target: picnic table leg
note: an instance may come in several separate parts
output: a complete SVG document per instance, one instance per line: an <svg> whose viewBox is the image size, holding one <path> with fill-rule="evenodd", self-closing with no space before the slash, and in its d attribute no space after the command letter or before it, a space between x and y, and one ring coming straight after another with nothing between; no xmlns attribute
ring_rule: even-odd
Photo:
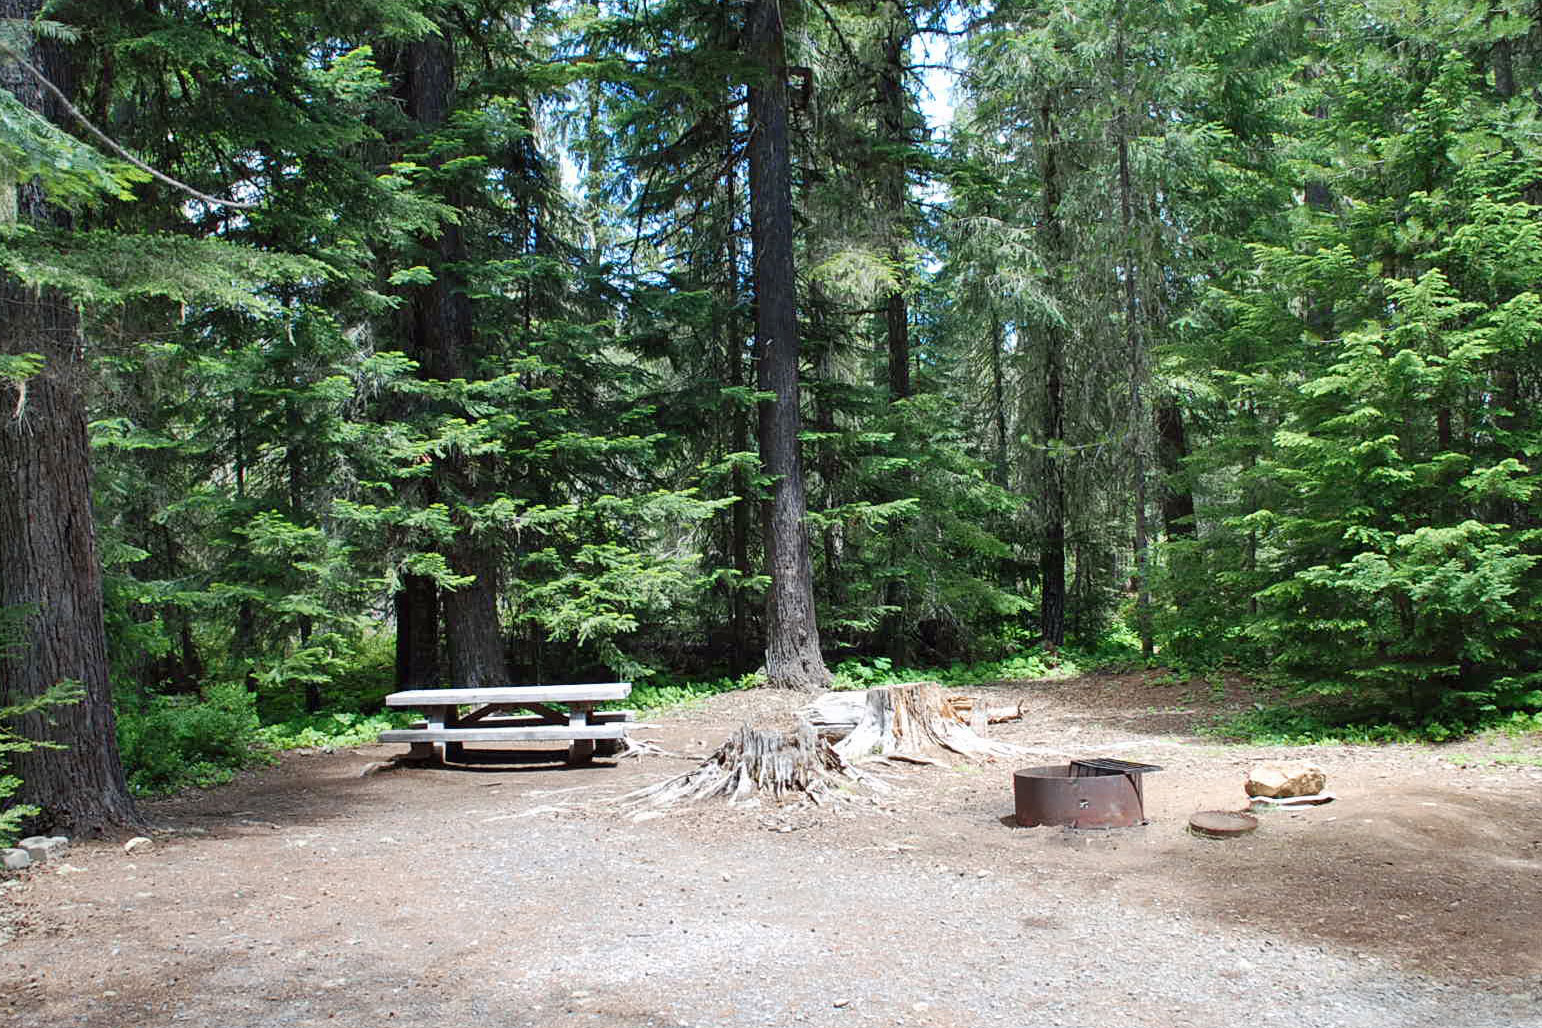
<svg viewBox="0 0 1542 1028"><path fill-rule="evenodd" d="M409 750L404 758L398 758L412 764L440 763L441 759L433 742L411 742L409 746Z"/></svg>
<svg viewBox="0 0 1542 1028"><path fill-rule="evenodd" d="M595 740L591 738L573 739L570 743L567 760L568 764L588 764L595 754ZM568 723L570 728L586 728L590 726L589 715L593 707L592 703L574 702L569 705Z"/></svg>
<svg viewBox="0 0 1542 1028"><path fill-rule="evenodd" d="M458 713L457 708L450 706L436 706L426 709L427 727L432 730L443 730L446 725L455 721ZM433 744L441 762L462 760L463 756L463 744L456 742L442 742Z"/></svg>

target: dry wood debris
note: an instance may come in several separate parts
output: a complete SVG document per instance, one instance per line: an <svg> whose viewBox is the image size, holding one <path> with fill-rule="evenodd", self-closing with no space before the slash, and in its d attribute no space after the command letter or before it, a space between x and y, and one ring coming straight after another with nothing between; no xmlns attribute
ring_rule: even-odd
<svg viewBox="0 0 1542 1028"><path fill-rule="evenodd" d="M731 805L753 805L764 795L778 802L790 797L806 798L819 803L829 794L863 780L806 721L793 730L760 729L746 723L698 767L624 796L619 801L627 807L661 807L713 798L726 798Z"/></svg>
<svg viewBox="0 0 1542 1028"><path fill-rule="evenodd" d="M944 696L937 683L913 683L870 689L863 693L828 693L802 710L797 727L789 731L745 725L697 767L619 798L626 808L661 808L713 798L726 798L731 805L756 805L764 796L777 803L805 799L819 804L832 795L857 795L859 791L887 791L889 786L878 777L855 767L858 762L882 760L947 766L949 757L986 760L1021 754L1022 748L984 737L993 716L998 720L1021 718L1021 708L991 711L972 696Z"/></svg>
<svg viewBox="0 0 1542 1028"><path fill-rule="evenodd" d="M984 737L990 719L986 708L969 696L967 706L956 702L956 698L945 697L937 683L924 682L869 689L861 716L849 733L835 745L835 751L851 762L875 758L944 765L948 754L984 760L1020 754L1022 748Z"/></svg>

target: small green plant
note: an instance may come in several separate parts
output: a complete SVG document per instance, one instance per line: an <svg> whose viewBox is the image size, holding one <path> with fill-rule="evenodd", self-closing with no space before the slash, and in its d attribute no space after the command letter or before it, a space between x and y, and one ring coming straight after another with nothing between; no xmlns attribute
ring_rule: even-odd
<svg viewBox="0 0 1542 1028"><path fill-rule="evenodd" d="M1542 767L1542 755L1530 754L1502 754L1493 758L1493 762L1498 765L1533 767Z"/></svg>
<svg viewBox="0 0 1542 1028"><path fill-rule="evenodd" d="M713 695L763 685L765 680L758 672L736 677L723 677L695 680L675 680L658 676L647 682L635 684L628 699L605 704L608 709L637 709L641 711L659 710L690 705L700 702Z"/></svg>
<svg viewBox="0 0 1542 1028"><path fill-rule="evenodd" d="M1532 712L1515 711L1491 724L1490 729L1512 737L1535 734L1542 734L1542 711Z"/></svg>
<svg viewBox="0 0 1542 1028"><path fill-rule="evenodd" d="M258 722L253 695L240 683L217 683L207 686L199 697L155 696L140 704L120 703L118 714L118 741L130 789L137 794L164 794L191 786L205 787L229 781L239 770L264 757L257 734Z"/></svg>
<svg viewBox="0 0 1542 1028"><path fill-rule="evenodd" d="M1510 753L1512 754L1501 754L1489 757L1478 757L1468 754L1453 754L1446 758L1450 764L1467 767L1499 766L1542 767L1542 754Z"/></svg>
<svg viewBox="0 0 1542 1028"><path fill-rule="evenodd" d="M1281 704L1269 706L1259 703L1251 711L1220 716L1198 730L1200 734L1216 738L1245 741L1256 744L1292 746L1353 744L1364 745L1395 743L1435 743L1448 741L1476 730L1474 726L1431 721L1415 724L1402 724L1386 721L1377 710L1314 704L1295 706Z"/></svg>
<svg viewBox="0 0 1542 1028"><path fill-rule="evenodd" d="M255 735L258 743L275 750L296 749L328 749L376 743L381 732L389 729L407 727L418 715L406 710L387 710L369 715L347 711L331 711L297 716L257 729Z"/></svg>
<svg viewBox="0 0 1542 1028"><path fill-rule="evenodd" d="M839 663L833 670L832 690L840 691L862 690L904 679L893 678L893 663L890 658L879 656L866 661L855 658L849 658Z"/></svg>

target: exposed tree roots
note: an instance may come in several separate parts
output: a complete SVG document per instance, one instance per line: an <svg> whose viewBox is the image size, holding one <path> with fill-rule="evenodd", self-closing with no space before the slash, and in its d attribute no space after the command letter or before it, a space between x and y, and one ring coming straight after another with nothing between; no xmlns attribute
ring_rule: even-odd
<svg viewBox="0 0 1542 1028"><path fill-rule="evenodd" d="M620 797L624 807L661 807L725 797L731 805L753 805L765 796L778 803L806 799L819 804L838 791L859 784L871 784L867 777L852 769L806 721L792 731L761 729L745 724L697 768Z"/></svg>
<svg viewBox="0 0 1542 1028"><path fill-rule="evenodd" d="M892 788L876 775L853 766L860 761L885 760L946 766L949 757L987 760L1021 754L1023 748L986 738L982 735L994 714L1003 719L1021 717L1019 710L989 711L973 697L945 697L936 683L919 683L871 689L864 694L830 694L806 708L797 728L790 731L755 728L747 723L696 768L620 797L619 802L625 808L648 808L636 816L657 816L657 809L709 799L726 799L731 806L753 806L765 798L779 804L806 800L818 804L834 797L855 797L860 791L883 792ZM833 745L829 737L845 735Z"/></svg>

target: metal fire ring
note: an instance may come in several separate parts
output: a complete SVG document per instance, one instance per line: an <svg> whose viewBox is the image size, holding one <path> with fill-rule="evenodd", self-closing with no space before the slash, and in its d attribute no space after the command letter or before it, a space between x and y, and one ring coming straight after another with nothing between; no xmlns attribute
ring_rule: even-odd
<svg viewBox="0 0 1542 1028"><path fill-rule="evenodd" d="M1014 773L1015 817L1020 826L1056 825L1077 828L1108 828L1137 826L1144 823L1142 774L1161 769L1154 765L1136 764L1111 758L1073 760L1070 764L1020 769Z"/></svg>

